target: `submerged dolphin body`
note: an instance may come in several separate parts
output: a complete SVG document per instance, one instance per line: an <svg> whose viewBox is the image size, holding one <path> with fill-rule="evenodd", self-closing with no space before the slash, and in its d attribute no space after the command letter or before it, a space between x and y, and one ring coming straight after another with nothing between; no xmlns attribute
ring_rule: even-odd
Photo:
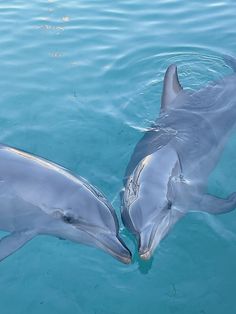
<svg viewBox="0 0 236 314"><path fill-rule="evenodd" d="M74 176L70 172L59 166L44 159L39 158L14 148L0 145L0 229L11 233L0 240L0 261L13 253L27 242L37 235L42 234L51 235L77 242L98 247L107 252L124 263L129 263L131 259L131 254L119 238L118 233L119 228L117 218L113 209L103 195L82 178Z"/></svg>
<svg viewBox="0 0 236 314"><path fill-rule="evenodd" d="M219 160L222 151L230 133L236 125L236 74L224 78L218 82L214 82L196 92L184 91L178 80L177 69L176 65L170 65L166 72L164 81L160 116L155 122L151 129L147 131L135 148L127 168L124 181L125 189L123 196L122 213L123 224L136 235L139 245L139 256L144 259L150 258L154 250L162 239L179 219L190 210L202 211L214 214L226 213L236 208L236 193L231 194L226 200L207 193L207 179ZM236 73L236 61L230 59L231 66Z"/></svg>

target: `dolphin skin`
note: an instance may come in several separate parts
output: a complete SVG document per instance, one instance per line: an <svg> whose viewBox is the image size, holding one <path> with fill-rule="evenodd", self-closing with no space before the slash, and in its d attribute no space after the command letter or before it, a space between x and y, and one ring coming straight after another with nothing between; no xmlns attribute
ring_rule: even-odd
<svg viewBox="0 0 236 314"><path fill-rule="evenodd" d="M118 233L119 229L118 221L114 210L105 197L85 180L83 178L74 176L68 171L58 165L46 160L8 146L0 145L0 229L10 233L0 240L0 260L2 260L17 250L34 237L40 234L50 235L93 246L98 247L107 252L122 262L127 263L131 262L131 254L119 237Z"/></svg>
<svg viewBox="0 0 236 314"><path fill-rule="evenodd" d="M228 138L236 124L236 60L229 58L228 62L233 69L234 73L195 92L184 90L179 83L176 64L170 65L165 74L160 113L159 117L135 147L133 154L126 170L124 181L125 189L122 202L122 219L125 226L136 235L139 248L139 254L142 259L149 259L155 249L174 224L189 211L201 211L213 214L227 213L236 208L236 193L232 193L228 198L224 199L207 193L207 181L210 174L216 166Z"/></svg>

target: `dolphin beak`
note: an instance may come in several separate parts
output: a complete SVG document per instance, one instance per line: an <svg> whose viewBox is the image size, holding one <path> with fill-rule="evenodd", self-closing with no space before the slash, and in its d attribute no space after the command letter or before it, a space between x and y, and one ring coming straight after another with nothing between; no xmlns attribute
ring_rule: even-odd
<svg viewBox="0 0 236 314"><path fill-rule="evenodd" d="M150 250L144 250L146 251L139 250L139 255L141 259L145 260L149 260L150 259L152 255L152 251Z"/></svg>
<svg viewBox="0 0 236 314"><path fill-rule="evenodd" d="M153 252L163 238L165 237L168 232L170 228L170 215L168 214L158 223L154 223L150 224L147 226L140 232L139 237L139 255L141 259L145 260L149 260L152 256Z"/></svg>
<svg viewBox="0 0 236 314"><path fill-rule="evenodd" d="M99 239L100 244L102 249L110 254L118 260L126 264L127 264L131 263L132 257L130 250L128 249L124 243L119 237L114 235L115 236L104 237L101 239Z"/></svg>
<svg viewBox="0 0 236 314"><path fill-rule="evenodd" d="M131 263L132 257L132 255L130 251L116 233L112 233L100 231L95 234L94 230L94 226L88 226L79 225L75 226L75 231L78 228L92 238L88 244L101 248L104 251L108 253L118 260L126 264L127 264ZM74 241L78 242L75 238Z"/></svg>
<svg viewBox="0 0 236 314"><path fill-rule="evenodd" d="M144 260L148 260L151 258L153 250L153 225L150 225L142 231L139 235L139 254L140 258Z"/></svg>

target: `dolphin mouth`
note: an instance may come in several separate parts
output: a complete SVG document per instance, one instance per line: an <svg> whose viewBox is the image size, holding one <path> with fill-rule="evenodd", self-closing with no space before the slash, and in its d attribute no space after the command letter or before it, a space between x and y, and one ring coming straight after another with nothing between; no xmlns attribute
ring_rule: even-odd
<svg viewBox="0 0 236 314"><path fill-rule="evenodd" d="M155 223L152 224L148 226L142 231L140 232L139 237L139 255L141 259L145 260L149 260L152 256L153 252L160 242L166 235L170 227L170 216L168 215L163 218L159 224Z"/></svg>
<svg viewBox="0 0 236 314"><path fill-rule="evenodd" d="M150 246L150 248L144 248L146 249L139 248L139 256L142 260L146 260L146 261L150 259L152 256L154 248L154 245Z"/></svg>
<svg viewBox="0 0 236 314"><path fill-rule="evenodd" d="M105 233L101 232L96 237L92 231L92 227L91 230L86 230L86 228L81 228L80 224L80 229L94 239L96 245L95 246L99 247L104 251L108 253L118 260L126 264L130 264L132 260L132 255L130 251L121 238L116 234L109 233Z"/></svg>
<svg viewBox="0 0 236 314"><path fill-rule="evenodd" d="M151 258L152 254L152 250L148 250L144 252L140 252L139 250L139 255L141 259L145 260L149 260Z"/></svg>
<svg viewBox="0 0 236 314"><path fill-rule="evenodd" d="M155 226L155 224L151 224L146 228L139 234L139 255L141 259L145 260L149 260L151 257L154 249L157 245L158 244L155 240L158 230L158 226Z"/></svg>
<svg viewBox="0 0 236 314"><path fill-rule="evenodd" d="M132 255L130 251L124 243L119 237L115 236L115 237L104 239L98 239L102 249L111 254L113 257L122 262L125 264L130 264L132 260Z"/></svg>

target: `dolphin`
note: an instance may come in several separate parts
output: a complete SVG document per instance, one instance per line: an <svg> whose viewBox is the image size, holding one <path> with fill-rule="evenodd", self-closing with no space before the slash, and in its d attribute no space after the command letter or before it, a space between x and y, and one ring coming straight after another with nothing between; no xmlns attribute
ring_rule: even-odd
<svg viewBox="0 0 236 314"><path fill-rule="evenodd" d="M122 219L125 226L136 235L140 257L145 260L149 259L160 242L168 233L173 225L189 211L201 211L213 214L221 214L229 212L236 208L236 193L232 193L225 199L209 194L207 190L207 179L216 166L229 136L236 125L236 61L232 58L227 58L227 63L231 65L234 73L208 85L195 92L183 89L179 81L176 64L170 65L165 73L160 112L159 116L135 147L133 154L127 167L124 179L124 190L122 200Z"/></svg>
<svg viewBox="0 0 236 314"><path fill-rule="evenodd" d="M118 233L119 229L118 221L114 210L106 198L95 188L84 179L71 173L62 167L56 164L28 153L9 146L0 145L0 229L9 233L0 239L0 260L2 260L20 248L34 237L41 234L50 235L80 243L93 246L98 247L107 252L122 262L127 263L131 262L131 253L119 237Z"/></svg>

